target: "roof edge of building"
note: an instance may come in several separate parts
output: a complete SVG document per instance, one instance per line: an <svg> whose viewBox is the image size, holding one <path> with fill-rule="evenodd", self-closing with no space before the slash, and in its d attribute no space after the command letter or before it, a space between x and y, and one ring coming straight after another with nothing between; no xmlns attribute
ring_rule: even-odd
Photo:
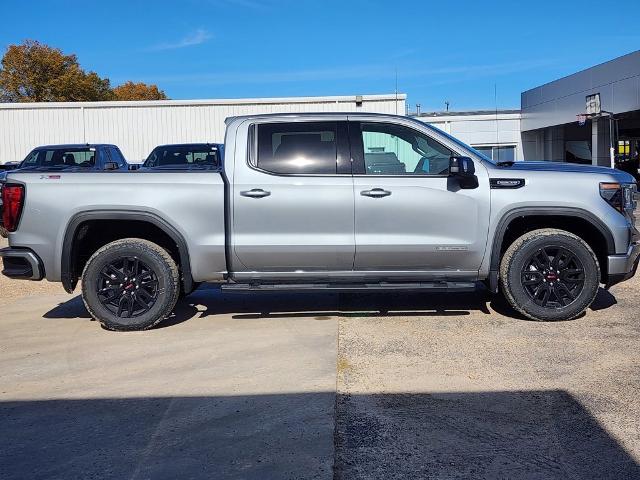
<svg viewBox="0 0 640 480"><path fill-rule="evenodd" d="M278 97L260 98L216 99L170 100L132 101L108 101L86 102L48 102L16 103L0 103L0 109L27 109L50 108L98 108L123 107L183 106L222 105L257 105L289 103L293 104L316 103L333 103L356 102L361 100L365 102L388 101L405 101L408 95L399 93L393 94L359 95L333 96Z"/></svg>
<svg viewBox="0 0 640 480"><path fill-rule="evenodd" d="M502 110L486 110L464 111L451 111L423 112L417 115L412 114L410 115L417 118L424 117L436 117L459 116L487 115L506 114L520 114L522 110L516 109L504 109Z"/></svg>

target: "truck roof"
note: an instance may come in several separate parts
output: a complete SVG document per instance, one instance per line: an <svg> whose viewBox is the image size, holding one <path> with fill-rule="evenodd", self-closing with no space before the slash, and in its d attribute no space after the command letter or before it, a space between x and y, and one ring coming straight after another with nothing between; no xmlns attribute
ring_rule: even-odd
<svg viewBox="0 0 640 480"><path fill-rule="evenodd" d="M90 147L88 148L105 147L118 147L113 144L97 143L93 144L89 143L85 143L83 144L60 144L44 145L36 147L32 150L48 149L61 148L85 148Z"/></svg>
<svg viewBox="0 0 640 480"><path fill-rule="evenodd" d="M412 120L412 117L396 114L385 114L369 112L302 112L298 113L278 113L256 114L237 116L227 117L224 122L228 124L236 120L271 118L296 118L317 117L321 117L325 116L330 117L339 116L360 117L371 117L373 116L382 118Z"/></svg>
<svg viewBox="0 0 640 480"><path fill-rule="evenodd" d="M184 147L199 146L208 145L215 146L219 146L223 145L223 144L215 142L188 142L190 143L186 143L164 144L158 145L153 149L163 147L161 148L168 147Z"/></svg>

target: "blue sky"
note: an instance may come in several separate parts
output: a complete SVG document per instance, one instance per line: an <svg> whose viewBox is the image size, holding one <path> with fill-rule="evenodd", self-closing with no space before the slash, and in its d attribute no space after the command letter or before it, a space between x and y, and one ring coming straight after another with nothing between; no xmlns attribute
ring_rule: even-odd
<svg viewBox="0 0 640 480"><path fill-rule="evenodd" d="M601 1L582 0L476 1L253 0L113 1L75 1L3 0L0 48L31 38L78 55L81 65L111 79L113 85L129 80L157 83L173 99L393 93L397 71L399 92L407 93L409 104L422 103L422 111L443 109L447 99L452 110L494 108L494 84L499 108L519 107L521 91L640 48L640 0L614 0L604 7Z"/></svg>

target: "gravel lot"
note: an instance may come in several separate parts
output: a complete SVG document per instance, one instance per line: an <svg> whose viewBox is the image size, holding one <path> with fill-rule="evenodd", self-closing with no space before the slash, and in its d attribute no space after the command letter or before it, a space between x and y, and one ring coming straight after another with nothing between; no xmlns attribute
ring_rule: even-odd
<svg viewBox="0 0 640 480"><path fill-rule="evenodd" d="M569 322L541 323L520 319L502 303L486 304L480 295L451 295L441 299L407 295L385 300L389 315L356 316L340 320L336 445L336 472L338 478L501 478L640 479L640 322L637 277L630 282L613 288L611 294L601 291L596 305L583 317Z"/></svg>
<svg viewBox="0 0 640 480"><path fill-rule="evenodd" d="M569 322L539 323L520 318L500 300L491 301L484 293L430 296L425 294L229 295L207 287L190 296L162 328L147 332L119 334L104 331L88 318L79 297L64 294L58 284L0 281L0 432L0 470L2 478L176 478L257 478L415 478L640 479L640 322L637 278L600 294L592 309L583 317Z"/></svg>

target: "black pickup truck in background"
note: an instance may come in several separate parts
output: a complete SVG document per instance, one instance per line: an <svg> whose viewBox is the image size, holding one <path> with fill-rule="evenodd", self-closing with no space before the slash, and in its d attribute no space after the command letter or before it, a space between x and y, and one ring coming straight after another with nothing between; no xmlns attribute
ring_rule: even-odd
<svg viewBox="0 0 640 480"><path fill-rule="evenodd" d="M0 193L8 171L41 171L45 172L66 171L74 172L87 171L129 171L129 165L119 148L115 145L109 144L66 144L64 145L50 145L37 147L30 152L22 162L8 162L0 166ZM0 194L0 215L2 211L2 202Z"/></svg>

